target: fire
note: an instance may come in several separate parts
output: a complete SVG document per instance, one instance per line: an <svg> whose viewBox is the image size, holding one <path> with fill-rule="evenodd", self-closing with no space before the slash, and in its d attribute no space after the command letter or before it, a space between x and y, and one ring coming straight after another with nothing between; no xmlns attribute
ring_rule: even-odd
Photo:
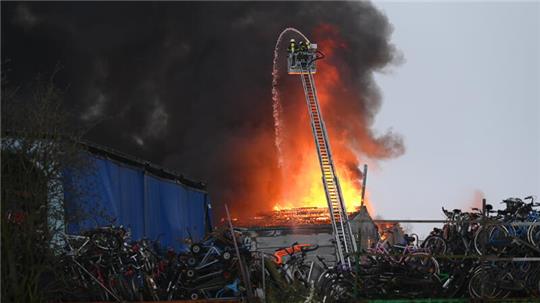
<svg viewBox="0 0 540 303"><path fill-rule="evenodd" d="M322 25L316 30L314 39L327 58L317 62L318 73L314 75L323 117L328 131L331 149L346 206L348 212L354 211L361 203L361 175L359 167L366 160L360 158L359 146L362 149L361 134L363 126L358 106L361 102L354 100L360 94L352 91L354 87L346 81L348 71L344 62L339 62L339 53L348 51L347 44L340 40L339 33L336 28L330 25ZM309 115L306 107L304 94L298 77L292 77L284 91L283 107L284 125L282 142L283 162L281 170L282 177L281 194L275 201L273 209L277 211L285 209L304 207L327 208L327 202L321 178L321 172L311 131ZM373 208L366 193L366 206L373 215ZM350 108L356 103L357 108ZM348 125L343 128L343 122ZM357 130L358 136L354 135Z"/></svg>
<svg viewBox="0 0 540 303"><path fill-rule="evenodd" d="M260 218L255 225L270 224L275 216L278 225L293 221L291 217L302 217L301 223L321 222L328 220L328 208L322 181L322 176L301 81L299 77L284 74L286 63L282 55L279 61L281 73L277 88L279 92L279 107L272 103L274 112L269 112L270 107L257 113L269 115L270 120L253 124L248 135L230 136L223 152L231 159L225 162L213 161L208 165L227 165L223 168L231 172L227 188L219 188L225 198L235 206L231 211L241 219ZM312 40L327 57L316 62L318 73L314 75L322 113L329 137L332 155L348 212L354 212L361 200L362 176L360 167L366 163L370 165L379 160L399 156L403 151L402 141L391 133L376 137L371 128L380 102L376 89L370 89L371 72L386 61L379 58L377 53L370 53L371 49L350 49L335 26L324 24L315 29ZM351 61L356 61L357 56L368 56L362 62L369 65L359 70L351 68ZM374 209L366 192L366 205L370 214L374 216ZM272 113L281 117L278 121L272 120ZM275 142L279 142L279 151ZM326 210L326 219L322 214ZM276 132L276 122L279 128Z"/></svg>

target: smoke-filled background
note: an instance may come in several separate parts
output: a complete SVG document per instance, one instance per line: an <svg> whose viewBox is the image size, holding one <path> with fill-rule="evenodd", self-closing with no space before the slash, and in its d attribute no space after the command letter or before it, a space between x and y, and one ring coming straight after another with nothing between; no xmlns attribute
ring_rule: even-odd
<svg viewBox="0 0 540 303"><path fill-rule="evenodd" d="M373 72L402 59L389 40L393 30L386 17L369 3L281 2L263 3L226 2L176 3L2 3L2 57L10 83L24 83L39 73L51 73L58 64L63 68L54 77L57 84L66 89L66 105L76 115L76 125L87 129L86 139L156 163L207 183L215 206L231 203L233 211L253 214L277 206L325 205L318 165L300 79L284 74L286 42L295 35L286 36L282 48L279 85L283 115L283 142L285 166L278 169L274 135L271 92L273 48L277 37L286 26L296 27L318 44L327 57L320 62L316 80L329 135L344 189L348 203L358 204L361 175L359 167L363 162L395 157L405 152L402 139L390 132L375 136L371 128L381 104L381 97L373 78Z"/></svg>

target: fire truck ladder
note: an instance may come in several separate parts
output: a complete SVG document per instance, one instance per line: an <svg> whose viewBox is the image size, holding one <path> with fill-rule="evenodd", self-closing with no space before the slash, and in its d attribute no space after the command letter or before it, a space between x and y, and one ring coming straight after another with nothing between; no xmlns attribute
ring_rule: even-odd
<svg viewBox="0 0 540 303"><path fill-rule="evenodd" d="M317 96L314 78L312 73L304 67L300 74L311 119L311 124L319 159L322 175L322 179L325 191L331 219L337 250L337 260L342 264L351 265L351 254L357 251L356 244L348 217L340 185L332 158L327 131L324 123Z"/></svg>

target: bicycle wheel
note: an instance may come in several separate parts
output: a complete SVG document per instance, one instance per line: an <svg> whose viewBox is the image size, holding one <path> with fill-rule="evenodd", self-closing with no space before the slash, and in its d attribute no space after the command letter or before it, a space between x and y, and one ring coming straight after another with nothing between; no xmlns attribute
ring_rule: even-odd
<svg viewBox="0 0 540 303"><path fill-rule="evenodd" d="M295 279L303 283L304 283L305 286L309 286L308 275L309 275L310 267L310 266L304 264L300 264L293 272L293 275Z"/></svg>
<svg viewBox="0 0 540 303"><path fill-rule="evenodd" d="M526 279L526 288L528 295L535 297L540 297L540 265L537 264L530 270Z"/></svg>
<svg viewBox="0 0 540 303"><path fill-rule="evenodd" d="M327 289L328 284L330 284L332 279L336 276L336 274L333 269L327 269L321 273L317 280L315 284L316 285L319 292L324 291Z"/></svg>
<svg viewBox="0 0 540 303"><path fill-rule="evenodd" d="M442 283L442 292L445 297L452 298L461 296L468 281L468 274L461 268L455 268L449 278Z"/></svg>
<svg viewBox="0 0 540 303"><path fill-rule="evenodd" d="M439 266L437 260L427 253L421 252L413 252L404 257L404 264L409 268L415 271L436 276L440 273Z"/></svg>
<svg viewBox="0 0 540 303"><path fill-rule="evenodd" d="M195 291L192 291L189 295L189 299L192 300L199 300L201 296L199 291L193 290Z"/></svg>
<svg viewBox="0 0 540 303"><path fill-rule="evenodd" d="M469 293L472 298L491 299L503 298L509 295L510 291L504 291L498 287L499 279L501 276L497 268L490 266L479 266L474 272L469 282Z"/></svg>
<svg viewBox="0 0 540 303"><path fill-rule="evenodd" d="M447 246L446 242L442 237L438 236L428 236L424 241L422 244L422 248L428 249L432 254L436 255L440 255L445 254L447 250Z"/></svg>
<svg viewBox="0 0 540 303"><path fill-rule="evenodd" d="M529 243L540 249L540 221L535 221L533 225L531 225L528 229L527 236Z"/></svg>
<svg viewBox="0 0 540 303"><path fill-rule="evenodd" d="M196 266L198 262L196 258L194 257L189 257L186 262L189 267L194 267Z"/></svg>
<svg viewBox="0 0 540 303"><path fill-rule="evenodd" d="M478 229L475 235L474 240L474 245L475 249L479 255L498 254L503 253L506 248L511 244L511 238L510 233L504 225L496 224L487 227L483 226Z"/></svg>
<svg viewBox="0 0 540 303"><path fill-rule="evenodd" d="M327 295L324 299L324 302L353 302L353 290L354 286L353 282L348 279L344 278L339 278L332 281L332 282L328 287L327 291Z"/></svg>
<svg viewBox="0 0 540 303"><path fill-rule="evenodd" d="M197 255L197 254L201 253L202 249L202 246L200 244L196 243L191 245L190 250L193 254Z"/></svg>

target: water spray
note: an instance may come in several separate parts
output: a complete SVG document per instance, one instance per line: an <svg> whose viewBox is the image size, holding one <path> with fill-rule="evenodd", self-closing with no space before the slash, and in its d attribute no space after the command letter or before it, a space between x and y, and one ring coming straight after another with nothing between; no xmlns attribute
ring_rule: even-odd
<svg viewBox="0 0 540 303"><path fill-rule="evenodd" d="M308 43L310 43L309 39L297 29L290 27L283 30L278 37L275 45L274 52L272 72L272 91L274 127L275 137L275 144L278 156L278 166L279 168L283 167L282 142L282 108L279 95L279 92L277 88L279 76L279 69L277 64L279 56L279 49L282 40L285 34L289 32L293 32L299 35Z"/></svg>

